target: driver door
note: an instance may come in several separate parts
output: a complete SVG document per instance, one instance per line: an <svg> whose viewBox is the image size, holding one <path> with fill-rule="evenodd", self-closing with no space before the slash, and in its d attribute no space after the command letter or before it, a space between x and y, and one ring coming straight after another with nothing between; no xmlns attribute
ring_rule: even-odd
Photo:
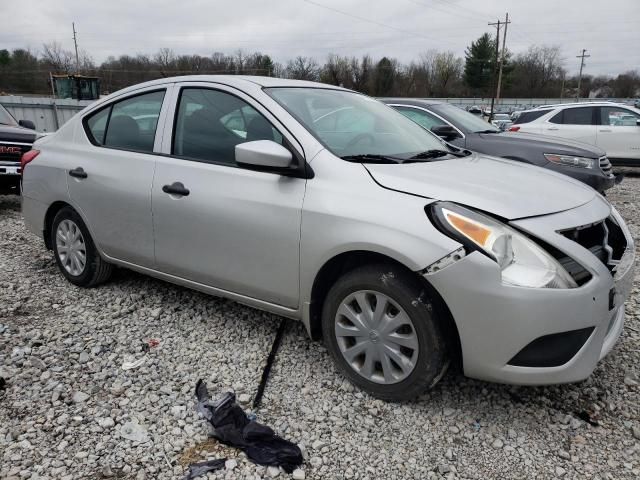
<svg viewBox="0 0 640 480"><path fill-rule="evenodd" d="M302 205L307 180L242 168L235 163L235 145L252 140L270 140L286 145L294 144L295 139L289 136L273 116L250 98L228 87L221 86L214 88L198 84L181 86L173 114L167 120L165 131L173 130L170 144L163 145L165 156L158 157L152 191L156 265L160 271L219 289L288 307L297 307L299 292L299 245ZM181 184L182 192L171 187Z"/></svg>

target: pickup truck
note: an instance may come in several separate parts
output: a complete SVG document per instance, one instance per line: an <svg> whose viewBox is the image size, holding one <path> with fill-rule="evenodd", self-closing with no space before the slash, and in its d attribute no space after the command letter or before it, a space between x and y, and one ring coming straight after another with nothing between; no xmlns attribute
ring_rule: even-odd
<svg viewBox="0 0 640 480"><path fill-rule="evenodd" d="M34 123L28 120L22 120L18 121L0 104L0 195L13 194L20 194L21 165L20 161L23 153L31 149L33 143L37 136Z"/></svg>

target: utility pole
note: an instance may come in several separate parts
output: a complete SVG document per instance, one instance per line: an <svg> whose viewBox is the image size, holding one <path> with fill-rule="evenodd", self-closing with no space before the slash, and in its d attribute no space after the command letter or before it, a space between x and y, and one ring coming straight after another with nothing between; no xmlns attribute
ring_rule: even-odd
<svg viewBox="0 0 640 480"><path fill-rule="evenodd" d="M494 92L492 95L490 111L489 122L493 119L494 111L495 93L496 79L495 81L496 73L495 68L497 68L498 59L499 51L499 43L500 27L502 23L499 19L496 23L488 23L489 26L496 26L496 38L495 57L494 70L492 78L492 91Z"/></svg>
<svg viewBox="0 0 640 480"><path fill-rule="evenodd" d="M499 65L499 70L497 87L496 94L496 101L499 102L500 98L501 83L502 79L503 66L505 59L506 42L507 30L508 24L512 22L510 22L508 13L506 13L506 18L504 24L503 40L501 57Z"/></svg>
<svg viewBox="0 0 640 480"><path fill-rule="evenodd" d="M78 49L76 33L75 27L75 23L73 21L72 25L73 31L73 39L75 47L76 67L76 74L79 73L79 60Z"/></svg>
<svg viewBox="0 0 640 480"><path fill-rule="evenodd" d="M584 64L584 59L589 57L591 56L585 54L587 50L583 49L581 55L576 56L576 58L581 58L581 61L579 74L578 87L576 95L576 101L579 101L580 95L581 83L582 75Z"/></svg>

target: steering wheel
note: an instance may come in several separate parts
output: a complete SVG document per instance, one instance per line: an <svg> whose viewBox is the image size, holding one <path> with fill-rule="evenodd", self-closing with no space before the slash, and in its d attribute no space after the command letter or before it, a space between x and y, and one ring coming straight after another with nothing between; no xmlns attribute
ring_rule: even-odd
<svg viewBox="0 0 640 480"><path fill-rule="evenodd" d="M352 139L351 139L345 147L345 151L353 147L359 143L364 141L367 140L369 144L369 146L373 146L375 143L375 137L372 135L368 133L361 133L357 135Z"/></svg>

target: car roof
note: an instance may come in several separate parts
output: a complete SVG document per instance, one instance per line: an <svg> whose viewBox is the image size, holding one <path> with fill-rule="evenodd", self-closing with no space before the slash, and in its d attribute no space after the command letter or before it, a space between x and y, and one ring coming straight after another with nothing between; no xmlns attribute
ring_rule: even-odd
<svg viewBox="0 0 640 480"><path fill-rule="evenodd" d="M439 105L444 104L449 102L444 102L436 100L425 98L415 98L393 97L378 97L377 99L387 104L400 104L418 106L422 106Z"/></svg>
<svg viewBox="0 0 640 480"><path fill-rule="evenodd" d="M623 105L617 102L607 101L590 101L588 102L573 102L554 104L540 105L534 108L537 109L552 108L565 107L569 107L592 106L605 105L603 106L618 105Z"/></svg>
<svg viewBox="0 0 640 480"><path fill-rule="evenodd" d="M576 102L557 104L551 104L539 105L533 108L532 108L518 112L521 114L530 112L534 111L547 110L555 110L561 108L573 108L589 106L620 106L629 107L629 105L625 105L620 103L609 101L595 101L591 102Z"/></svg>
<svg viewBox="0 0 640 480"><path fill-rule="evenodd" d="M205 82L217 83L229 86L238 87L246 87L250 84L254 84L263 87L300 87L330 89L350 91L341 87L317 82L303 80L285 79L273 77L254 76L244 75L189 75L185 76L176 76L153 80L133 85L113 93L118 95L149 87L164 85L172 83L193 82Z"/></svg>
<svg viewBox="0 0 640 480"><path fill-rule="evenodd" d="M90 106L91 110L95 110L97 106L105 104L117 97L143 89L155 86L160 86L175 83L193 82L216 83L241 89L250 87L252 85L257 85L261 87L301 87L347 91L352 91L347 89L333 85L310 81L258 76L240 75L192 75L168 77L149 81L129 86L114 92L107 96L101 98Z"/></svg>

